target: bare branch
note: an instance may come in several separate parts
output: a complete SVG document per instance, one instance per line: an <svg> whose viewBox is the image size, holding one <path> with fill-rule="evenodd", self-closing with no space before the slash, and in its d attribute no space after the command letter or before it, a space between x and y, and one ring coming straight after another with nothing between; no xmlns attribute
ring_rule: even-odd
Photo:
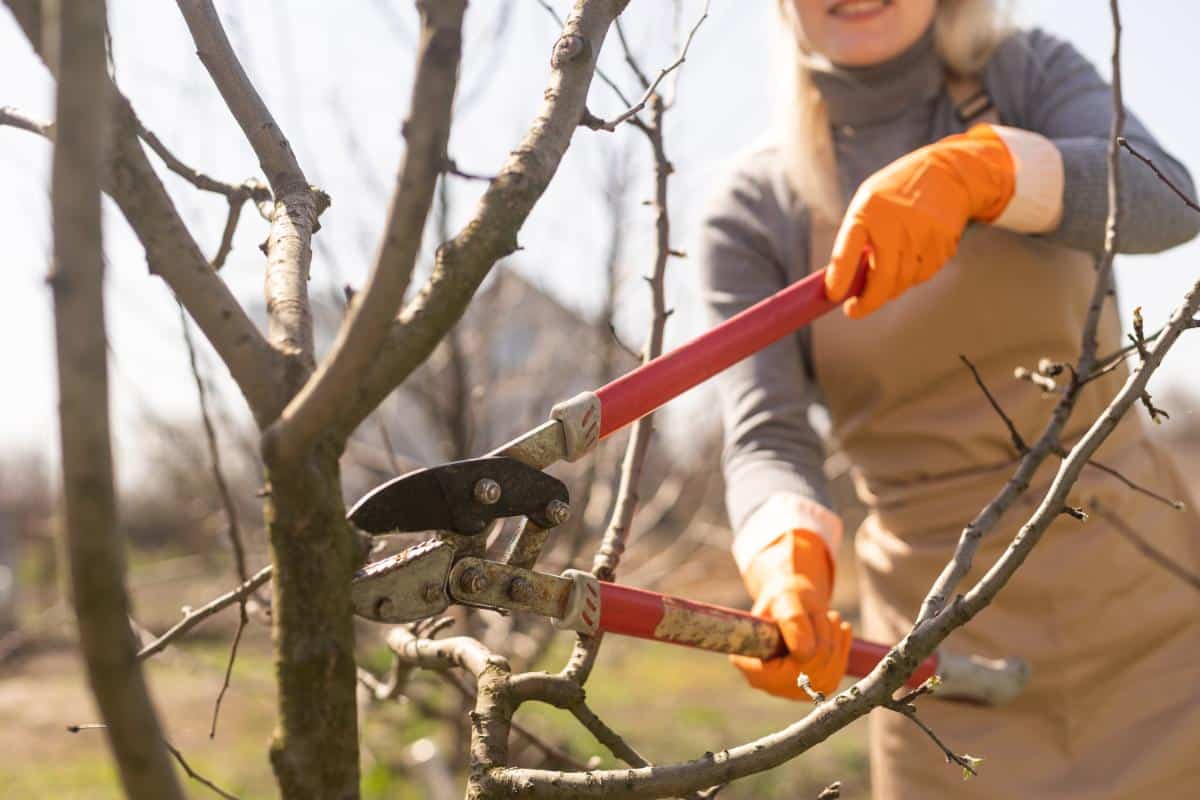
<svg viewBox="0 0 1200 800"><path fill-rule="evenodd" d="M1144 495L1177 510L1181 511L1185 509L1185 504L1181 501L1168 498L1156 492L1133 481L1117 470L1091 458L1087 465L1104 472L1117 479L1133 491ZM1059 454L1065 457L1067 453L1063 452Z"/></svg>
<svg viewBox="0 0 1200 800"><path fill-rule="evenodd" d="M392 197L387 228L372 271L363 290L354 294L330 353L285 410L264 438L264 450L278 459L288 459L310 446L351 400L368 365L375 359L403 300L416 259L440 169L444 162L461 49L461 29L466 0L451 2L418 4L422 21L415 77L410 106L410 117L403 127L408 145Z"/></svg>
<svg viewBox="0 0 1200 800"><path fill-rule="evenodd" d="M155 655L198 625L222 610L246 598L271 579L273 570L272 565L267 565L254 574L250 579L231 591L211 601L201 608L188 611L182 619L157 639L141 649L136 655L139 660Z"/></svg>
<svg viewBox="0 0 1200 800"><path fill-rule="evenodd" d="M45 122L34 119L24 114L14 107L4 106L0 108L0 126L9 126L37 134L45 138L53 140L54 136L54 123Z"/></svg>
<svg viewBox="0 0 1200 800"><path fill-rule="evenodd" d="M964 777L979 775L975 768L982 759L968 755L959 755L949 748L945 744L936 733L919 718L915 706L907 703L889 702L884 706L907 718L923 731L939 748L943 753L948 763L956 764L964 770Z"/></svg>
<svg viewBox="0 0 1200 800"><path fill-rule="evenodd" d="M645 76L637 65L630 52L620 28L619 19L617 24L618 32L625 50L627 61L646 87L642 97L625 111L610 121L592 119L585 123L590 128L612 132L623 122L633 119L644 109L656 92L659 85L664 78L683 64L695 34L708 15L711 0L706 0L702 13L694 25L675 61L661 69L653 81L647 84Z"/></svg>
<svg viewBox="0 0 1200 800"><path fill-rule="evenodd" d="M183 306L179 304L180 319L190 366L197 389L202 420L209 452L213 476L226 516L228 537L234 553L237 576L243 584L248 580L244 549L235 505L221 468L220 450L217 442L215 429L209 413L206 387L200 373L194 346ZM246 595L239 599L239 624L231 648L222 686L215 701L209 738L214 738L221 703L229 685L239 643L244 629L248 622L246 607Z"/></svg>
<svg viewBox="0 0 1200 800"><path fill-rule="evenodd" d="M218 181L184 163L171 152L154 132L149 130L135 114L134 119L139 136L162 160L168 168L200 190L220 194L226 198L229 206L226 222L218 248L211 262L213 269L218 270L223 266L232 248L232 241L241 212L247 200L252 200L257 207L272 202L271 191L257 179L251 178L239 184L232 184Z"/></svg>
<svg viewBox="0 0 1200 800"><path fill-rule="evenodd" d="M817 800L838 800L841 796L841 783L836 781L823 788L817 796Z"/></svg>
<svg viewBox="0 0 1200 800"><path fill-rule="evenodd" d="M124 553L117 526L109 422L106 333L103 299L103 257L100 184L103 132L109 122L106 87L105 2L62 5L50 24L57 41L57 131L52 162L52 192L54 264L49 280L53 295L57 352L65 549L69 567L69 583L89 684L101 713L125 792L135 798L183 798L182 791L161 741L161 728L129 632Z"/></svg>
<svg viewBox="0 0 1200 800"><path fill-rule="evenodd" d="M615 21L615 27L624 57L626 63L637 79L644 91L650 89L651 84L650 80L638 62L629 43L625 34L621 19L618 17Z"/></svg>
<svg viewBox="0 0 1200 800"><path fill-rule="evenodd" d="M230 198L242 191L244 184L231 184L217 180L185 164L169 150L154 132L145 127L139 118L135 117L139 137L159 156L168 168L200 190L215 193ZM264 186L255 182L257 189L254 198L256 202L265 202L271 199L270 191Z"/></svg>
<svg viewBox="0 0 1200 800"><path fill-rule="evenodd" d="M346 438L364 417L423 361L452 326L458 321L474 292L497 260L517 250L516 234L555 173L585 107L587 92L608 27L629 0L580 0L556 43L551 60L551 75L543 106L522 142L517 146L480 200L473 217L456 237L440 246L433 271L425 286L401 313L365 380L359 386L353 407L341 420L340 438Z"/></svg>
<svg viewBox="0 0 1200 800"><path fill-rule="evenodd" d="M453 158L446 157L444 161L443 168L445 173L471 181L488 182L495 180L495 176L472 173L461 169Z"/></svg>
<svg viewBox="0 0 1200 800"><path fill-rule="evenodd" d="M625 106L631 105L631 101L626 96L623 91L617 83L601 69L597 66L594 73L608 86ZM536 0L542 8L546 10L560 28L565 28L566 23L550 4L547 0Z"/></svg>
<svg viewBox="0 0 1200 800"><path fill-rule="evenodd" d="M1044 431L1035 444L1025 452L1016 471L997 496L982 509L963 531L953 557L926 595L917 618L917 628L943 609L959 583L969 570L982 535L993 528L1001 516L1028 487L1037 469L1047 456L1058 448L1058 437L1065 426L1083 385L1079 377L1091 375L1096 363L1097 332L1103 307L1110 294L1113 262L1118 245L1119 185L1119 153L1117 142L1123 128L1125 116L1120 73L1120 45L1121 25L1116 0L1109 0L1114 28L1112 95L1113 116L1108 151L1108 215L1106 223L1104 251L1098 262L1095 282L1081 339L1080 355L1073 370L1071 384L1059 400Z"/></svg>
<svg viewBox="0 0 1200 800"><path fill-rule="evenodd" d="M240 603L240 611L239 622L231 646L221 688L215 701L210 726L210 739L215 737L216 729L220 710L223 699L230 685L232 673L242 635L249 621L244 598Z"/></svg>
<svg viewBox="0 0 1200 800"><path fill-rule="evenodd" d="M569 709L574 717L606 748L616 757L633 767L647 767L650 763L628 744L625 740L598 717L591 710L583 701L572 705Z"/></svg>
<svg viewBox="0 0 1200 800"><path fill-rule="evenodd" d="M1190 209L1200 212L1200 205L1190 198L1169 179L1163 174L1150 158L1144 155L1136 149L1123 137L1119 137L1116 142L1131 154L1149 167L1161 181L1167 185Z"/></svg>
<svg viewBox="0 0 1200 800"><path fill-rule="evenodd" d="M964 355L960 354L960 359L971 371L977 385L985 395L989 403L1005 424L1009 432L1011 440L1015 449L1018 454L1028 453L1029 448L1015 426L1012 420L1003 410L982 379L975 365Z"/></svg>
<svg viewBox="0 0 1200 800"><path fill-rule="evenodd" d="M287 373L292 383L302 379L313 366L312 328L307 289L311 256L311 237L317 227L317 218L329 201L324 193L312 190L286 138L245 72L228 39L210 0L176 0L197 48L197 54L255 152L274 194L276 204L267 241L267 268L266 289L269 320L268 339L276 349L295 360L302 369Z"/></svg>
<svg viewBox="0 0 1200 800"><path fill-rule="evenodd" d="M227 800L240 800L237 796L228 793L194 770L186 760L180 751L163 737L162 744L190 778L200 783ZM92 730L106 730L109 726L105 724L76 724L67 726L67 731L73 734Z"/></svg>
<svg viewBox="0 0 1200 800"><path fill-rule="evenodd" d="M128 102L108 80L103 90L112 94L114 120L108 168L102 178L104 190L115 200L146 251L150 269L166 281L226 364L260 424L276 415L283 405L275 379L280 361L223 281L214 274L183 222L138 140L136 118ZM45 40L41 27L40 4L35 0L5 0L35 51L45 60ZM56 65L47 64L53 73Z"/></svg>
<svg viewBox="0 0 1200 800"><path fill-rule="evenodd" d="M1194 588L1200 591L1200 575L1193 573L1150 544L1146 539L1135 532L1120 516L1108 509L1097 499L1093 498L1090 504L1092 512L1103 518L1116 530L1136 547L1142 554Z"/></svg>
<svg viewBox="0 0 1200 800"><path fill-rule="evenodd" d="M204 381L200 374L196 351L192 338L183 306L179 304L180 319L190 367L196 388L213 478L226 517L228 538L234 555L236 573L240 582L245 583L249 578L246 566L245 552L236 507L222 470L220 450L208 405L208 396ZM244 597L241 601L244 607Z"/></svg>
<svg viewBox="0 0 1200 800"><path fill-rule="evenodd" d="M178 0L178 5L197 48L197 55L210 74L214 83L258 158L277 200L295 192L308 193L309 185L287 139L245 72L225 33L219 17L210 0Z"/></svg>
<svg viewBox="0 0 1200 800"><path fill-rule="evenodd" d="M211 781L195 771L186 760L180 751L169 742L163 738L163 744L191 779L195 780L208 788L226 800L240 800L237 796L226 792Z"/></svg>

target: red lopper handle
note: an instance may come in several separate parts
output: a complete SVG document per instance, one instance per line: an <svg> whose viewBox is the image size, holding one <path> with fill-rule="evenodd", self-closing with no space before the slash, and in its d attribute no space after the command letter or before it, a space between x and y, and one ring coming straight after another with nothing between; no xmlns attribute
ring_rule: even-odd
<svg viewBox="0 0 1200 800"><path fill-rule="evenodd" d="M601 405L599 437L603 438L650 413L677 396L758 351L809 324L838 305L826 297L824 285L825 269L821 269L741 312L694 339L597 389L595 393ZM867 271L865 255L848 296L857 296L865 284Z"/></svg>
<svg viewBox="0 0 1200 800"><path fill-rule="evenodd" d="M613 633L720 652L758 657L777 657L786 653L777 625L771 621L740 610L721 607L612 583L599 582L600 596L599 630ZM888 646L855 638L852 642L847 674L853 677L862 677L868 674L889 651ZM908 686L916 688L938 671L938 658L935 654L922 663L908 680Z"/></svg>

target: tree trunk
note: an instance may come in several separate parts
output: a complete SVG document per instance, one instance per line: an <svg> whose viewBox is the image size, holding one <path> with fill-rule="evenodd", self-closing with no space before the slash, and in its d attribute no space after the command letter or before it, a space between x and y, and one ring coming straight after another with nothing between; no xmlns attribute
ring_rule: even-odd
<svg viewBox="0 0 1200 800"><path fill-rule="evenodd" d="M268 466L269 495L264 508L275 572L273 604L273 628L279 716L271 748L271 760L283 797L340 800L359 797L358 745L355 693L356 685L350 578L360 559L353 532L345 519L336 449L324 445L300 460Z"/></svg>

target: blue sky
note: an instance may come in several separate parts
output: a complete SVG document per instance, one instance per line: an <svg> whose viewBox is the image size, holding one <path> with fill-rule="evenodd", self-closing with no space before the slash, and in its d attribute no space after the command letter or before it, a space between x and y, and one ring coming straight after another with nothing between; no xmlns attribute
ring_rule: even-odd
<svg viewBox="0 0 1200 800"><path fill-rule="evenodd" d="M406 112L417 18L410 3L367 0L326 3L309 0L217 2L242 61L289 137L311 179L331 193L334 203L325 216L313 270L313 292L363 280L383 220L387 194L402 148L398 125ZM0 339L7 378L0 424L0 457L31 449L52 458L57 449L52 316L45 276L49 257L48 146L29 134L0 127L0 206L8 281L0 297ZM709 185L729 158L760 135L770 122L769 58L773 3L714 0L711 17L698 35L682 76L678 104L668 121L668 146L677 171L671 188L676 244L687 250ZM185 161L221 179L238 180L256 174L256 161L196 57L174 3L109 0L118 80L146 123ZM148 415L189 418L197 413L175 306L161 281L148 275L140 248L111 204L106 219L111 378L120 471L126 481L135 476L141 422ZM516 0L506 26L497 29L499 0L474 0L469 9L464 73L449 151L462 168L481 173L494 171L522 134L540 101L556 27L535 0ZM635 153L636 200L650 192L643 143L628 131L612 135L580 130L554 182L522 232L515 267L573 306L589 312L597 307L604 246L600 196L606 160L616 148ZM1194 173L1200 173L1200 117L1190 85L1200 33L1200 6L1183 0L1125 2L1125 97L1151 129ZM1153 327L1200 272L1200 244L1195 242L1160 256L1120 259L1118 277L1125 316L1138 304ZM1111 35L1107 0L1026 0L1013 4L1017 22L1041 26L1073 42L1107 75ZM52 115L52 84L6 12L0 11L0 102L49 120ZM224 275L244 303L261 302L263 221L247 211ZM652 69L670 59L672 32L671 4L657 0L633 0L627 13L632 38ZM224 200L199 193L170 176L166 183L207 253L215 249L224 220ZM669 325L671 342L698 331L687 262L676 262L668 290L678 313ZM1174 350L1154 387L1195 387L1195 365L1200 363L1200 335L1193 335ZM637 206L630 220L624 260L632 276L648 264L652 233L650 213ZM630 342L640 340L645 302L639 281L628 281L620 324ZM205 360L231 414L244 419L242 403L213 355ZM453 217L464 221L480 190L478 185L455 181ZM592 91L591 110L608 116L620 109L610 92L597 82ZM601 59L606 69L633 90L611 39ZM689 25L701 2L684 0L683 21Z"/></svg>

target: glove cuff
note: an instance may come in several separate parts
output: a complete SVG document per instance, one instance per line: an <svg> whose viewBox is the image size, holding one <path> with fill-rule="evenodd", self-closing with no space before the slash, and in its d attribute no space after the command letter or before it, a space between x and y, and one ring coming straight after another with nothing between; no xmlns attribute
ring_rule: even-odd
<svg viewBox="0 0 1200 800"><path fill-rule="evenodd" d="M1050 232L1058 228L1061 222L1065 181L1065 174L1062 156L1057 146L1049 139L1040 134L1011 127L995 125L990 127L994 135L1003 142L1011 159L1014 176L1014 189L1011 197L1000 213L990 220L990 224L1016 232L1033 234Z"/></svg>
<svg viewBox="0 0 1200 800"><path fill-rule="evenodd" d="M770 544L755 556L742 572L743 581L752 597L761 600L783 591L800 592L817 601L816 605L828 607L835 578L834 560L826 543L817 533L803 529L791 529L783 532Z"/></svg>
<svg viewBox="0 0 1200 800"><path fill-rule="evenodd" d="M745 574L754 558L777 540L786 532L793 529L801 529L815 533L824 541L829 553L838 553L843 535L843 525L840 517L821 504L805 496L792 492L778 492L771 495L749 515L736 532L732 548L733 557L741 573Z"/></svg>

